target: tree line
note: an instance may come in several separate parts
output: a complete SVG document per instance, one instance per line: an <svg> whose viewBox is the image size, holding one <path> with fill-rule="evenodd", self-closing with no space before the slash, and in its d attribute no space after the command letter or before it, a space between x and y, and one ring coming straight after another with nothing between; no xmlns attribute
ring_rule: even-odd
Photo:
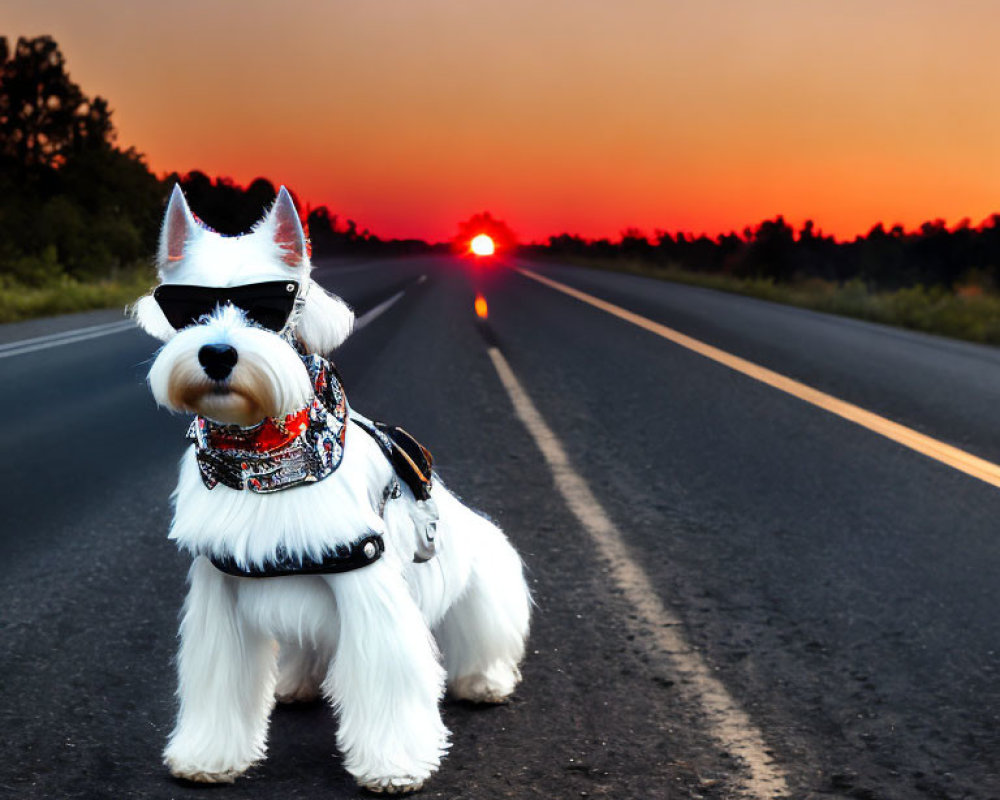
<svg viewBox="0 0 1000 800"><path fill-rule="evenodd" d="M277 194L275 184L264 178L257 178L244 188L227 177L211 178L198 170L184 174L172 173L163 180L166 191L176 183L180 184L192 209L197 213L202 222L222 235L236 235L247 232L262 217L263 213L273 202ZM393 256L427 252L433 248L422 240L381 239L367 229L361 229L353 219L342 219L325 205L311 208L300 202L294 191L290 190L297 208L304 218L314 256L359 255Z"/></svg>
<svg viewBox="0 0 1000 800"><path fill-rule="evenodd" d="M881 223L851 241L840 241L817 230L813 221L806 221L798 232L780 216L737 232L713 236L660 232L651 238L634 229L623 231L619 241L604 239L591 240L568 234L550 237L546 243L525 248L533 254L582 260L636 261L665 268L673 267L702 273L730 275L739 278L768 279L778 284L816 278L840 284L860 279L872 290L892 290L917 286L954 288L968 282L992 290L1000 289L1000 215L994 214L976 227L966 220L949 229L943 220L928 221L912 232L897 225L887 230Z"/></svg>
<svg viewBox="0 0 1000 800"><path fill-rule="evenodd" d="M12 49L5 37L0 37L0 262L4 275L27 284L44 283L64 273L83 279L104 275L146 256L157 231L164 192L135 150L117 147L107 99L87 96L68 76L63 55L51 37L20 38Z"/></svg>
<svg viewBox="0 0 1000 800"><path fill-rule="evenodd" d="M212 178L198 171L158 178L150 171L141 152L118 146L109 102L101 96L90 97L70 77L63 54L52 36L19 37L13 47L6 37L0 37L0 284L44 285L65 277L85 281L108 277L152 259L167 198L175 181L180 183L203 222L222 234L233 235L247 231L276 197L275 186L262 177L243 188L227 177ZM342 220L325 206L309 209L307 220L315 255L378 254L393 255L425 251L430 246L417 240L382 240L350 219Z"/></svg>

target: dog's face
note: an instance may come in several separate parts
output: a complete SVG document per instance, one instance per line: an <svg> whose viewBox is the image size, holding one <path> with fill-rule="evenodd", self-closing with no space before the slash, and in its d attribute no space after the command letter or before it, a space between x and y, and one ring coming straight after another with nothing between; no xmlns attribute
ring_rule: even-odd
<svg viewBox="0 0 1000 800"><path fill-rule="evenodd" d="M248 235L226 238L201 226L190 211L179 187L175 187L165 216L158 255L160 287L137 302L132 312L142 329L166 343L156 357L147 379L157 403L172 410L195 413L224 424L253 425L268 417L282 416L309 404L314 390L307 371L287 336L293 336L307 352L326 353L336 348L349 335L354 319L350 309L311 280L305 235L290 196L283 186L271 210Z"/></svg>

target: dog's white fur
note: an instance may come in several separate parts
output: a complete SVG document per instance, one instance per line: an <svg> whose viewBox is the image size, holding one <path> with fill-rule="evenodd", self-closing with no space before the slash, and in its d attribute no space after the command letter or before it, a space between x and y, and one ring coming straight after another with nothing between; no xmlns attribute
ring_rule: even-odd
<svg viewBox="0 0 1000 800"><path fill-rule="evenodd" d="M178 666L180 710L163 757L174 776L205 782L229 782L264 757L269 714L275 700L307 700L322 694L334 705L339 721L337 740L346 768L368 789L391 792L416 790L437 769L449 743L438 705L446 684L455 698L497 703L509 697L517 683L529 623L530 601L520 559L499 528L463 505L437 481L432 492L439 514L436 556L424 564L412 561L423 511L407 488L379 514L383 490L391 478L391 467L373 439L352 424L340 467L325 480L266 495L203 485L192 448L182 460L170 537L194 556L181 623ZM141 327L165 342L149 372L149 383L156 402L172 410L198 413L223 423L246 425L296 410L310 401L313 387L302 361L282 337L249 324L239 310L226 306L201 324L174 332L151 296L138 301L133 311ZM329 353L347 338L354 320L350 309L311 280L305 237L290 197L283 186L274 206L251 234L225 238L200 226L176 187L163 224L158 262L162 282L222 286L294 278L304 287L305 300L294 331L309 352ZM381 560L352 572L323 576L237 578L218 572L204 553L232 554L242 564L264 564L280 547L317 558L332 547L353 542L370 531L383 534L387 549ZM197 360L204 344L229 344L238 351L238 362L224 386L207 378Z"/></svg>

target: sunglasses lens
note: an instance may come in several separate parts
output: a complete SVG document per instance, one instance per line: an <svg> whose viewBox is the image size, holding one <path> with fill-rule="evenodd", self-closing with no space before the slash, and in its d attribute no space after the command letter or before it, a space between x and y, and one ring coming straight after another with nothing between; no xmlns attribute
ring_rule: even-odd
<svg viewBox="0 0 1000 800"><path fill-rule="evenodd" d="M228 290L230 302L242 309L250 320L260 326L276 332L280 331L285 325L293 309L299 285L291 281L280 281L246 285Z"/></svg>
<svg viewBox="0 0 1000 800"><path fill-rule="evenodd" d="M211 314L215 310L216 304L214 292L208 293L204 287L173 285L163 285L154 290L154 297L171 326L177 330L196 324L202 316Z"/></svg>
<svg viewBox="0 0 1000 800"><path fill-rule="evenodd" d="M202 317L212 314L219 307L231 304L244 312L250 322L278 333L284 328L294 307L299 285L293 281L277 281L224 288L164 284L154 290L154 297L171 326L178 330L199 323Z"/></svg>

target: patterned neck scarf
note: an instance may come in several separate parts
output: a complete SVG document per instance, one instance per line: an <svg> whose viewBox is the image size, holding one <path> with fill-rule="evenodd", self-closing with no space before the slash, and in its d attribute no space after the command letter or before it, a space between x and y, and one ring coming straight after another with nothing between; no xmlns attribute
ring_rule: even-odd
<svg viewBox="0 0 1000 800"><path fill-rule="evenodd" d="M348 416L348 409L343 388L329 362L315 354L301 356L313 382L314 397L309 405L281 418L271 417L251 427L223 425L196 415L186 437L195 443L197 461L204 484L209 490L220 484L232 489L269 493L324 479L338 468L343 458Z"/></svg>

